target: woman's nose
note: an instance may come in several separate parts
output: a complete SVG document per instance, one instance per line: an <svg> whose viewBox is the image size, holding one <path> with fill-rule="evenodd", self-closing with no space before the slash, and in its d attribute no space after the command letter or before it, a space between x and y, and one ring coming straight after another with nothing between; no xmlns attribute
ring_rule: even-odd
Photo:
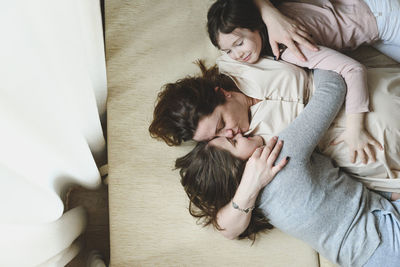
<svg viewBox="0 0 400 267"><path fill-rule="evenodd" d="M233 139L235 140L239 138L243 137L243 136L240 132L238 133L235 135L234 135Z"/></svg>
<svg viewBox="0 0 400 267"><path fill-rule="evenodd" d="M234 137L234 133L232 129L226 129L224 133L224 136L228 138L233 138Z"/></svg>

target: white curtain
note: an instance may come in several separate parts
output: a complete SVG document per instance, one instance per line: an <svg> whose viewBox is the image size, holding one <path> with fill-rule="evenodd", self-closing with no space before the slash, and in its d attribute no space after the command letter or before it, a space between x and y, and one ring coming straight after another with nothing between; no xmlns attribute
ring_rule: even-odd
<svg viewBox="0 0 400 267"><path fill-rule="evenodd" d="M0 266L60 266L69 261L79 250L79 243L74 241L84 230L86 223L86 214L80 207L65 213L62 198L69 186L76 184L94 190L101 182L97 164L105 159L105 142L100 121L105 117L105 104L107 95L104 51L100 5L99 0L0 0Z"/></svg>

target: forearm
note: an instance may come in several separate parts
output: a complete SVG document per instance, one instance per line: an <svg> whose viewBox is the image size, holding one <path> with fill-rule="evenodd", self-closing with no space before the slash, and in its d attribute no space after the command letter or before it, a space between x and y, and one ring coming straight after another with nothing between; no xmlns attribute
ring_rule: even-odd
<svg viewBox="0 0 400 267"><path fill-rule="evenodd" d="M364 121L366 112L362 113L358 113L348 114L346 116L346 128L350 128L356 130L363 130L364 128Z"/></svg>
<svg viewBox="0 0 400 267"><path fill-rule="evenodd" d="M268 14L272 12L272 13L279 12L272 4L269 0L254 0L254 2L258 7L261 13L264 14L262 13Z"/></svg>
<svg viewBox="0 0 400 267"><path fill-rule="evenodd" d="M311 69L321 69L334 71L343 77L347 85L346 104L346 114L369 112L369 100L366 69L362 64L351 58L335 50L325 47L320 47L320 50L316 52L307 50L300 46L302 51L309 60L306 62L300 61L291 51L287 50L282 54L282 59L293 64Z"/></svg>
<svg viewBox="0 0 400 267"><path fill-rule="evenodd" d="M283 145L282 141L278 142L278 137L275 136L267 141L265 146L258 147L253 153L247 162L239 185L232 200L220 210L217 215L217 222L221 229L221 233L226 237L230 239L234 239L244 232L252 221L252 211L255 207L256 200L262 188L269 184L275 176L288 162L288 156L277 163L275 162L279 155Z"/></svg>
<svg viewBox="0 0 400 267"><path fill-rule="evenodd" d="M279 17L283 16L279 10L273 6L273 4L268 0L254 0L254 2L258 7L264 22L267 24L267 28L269 22L273 22L277 17Z"/></svg>
<svg viewBox="0 0 400 267"><path fill-rule="evenodd" d="M360 134L366 131L365 128L364 120L367 113L363 112L364 113L356 113L346 114L346 130L347 136L352 136L356 139L349 140L345 142L351 147L358 148L356 143L360 142Z"/></svg>
<svg viewBox="0 0 400 267"><path fill-rule="evenodd" d="M217 215L217 222L222 230L220 231L226 238L230 239L234 239L238 237L241 233L245 231L249 224L251 219L252 214L251 210L247 213L234 208L232 204L232 201L236 203L240 208L245 209L249 208L254 207L259 191L258 189L252 188L250 185L249 187L247 182L242 180L231 202L230 202L219 211Z"/></svg>
<svg viewBox="0 0 400 267"><path fill-rule="evenodd" d="M291 160L304 163L309 157L335 117L343 103L343 101L346 91L346 87L342 78L338 75L332 72L319 70L315 70L314 75L314 81L316 89L311 99L304 110L300 114L289 126L279 134L280 139L285 140L285 145L282 151L283 152L291 157ZM285 150L285 146L289 150Z"/></svg>

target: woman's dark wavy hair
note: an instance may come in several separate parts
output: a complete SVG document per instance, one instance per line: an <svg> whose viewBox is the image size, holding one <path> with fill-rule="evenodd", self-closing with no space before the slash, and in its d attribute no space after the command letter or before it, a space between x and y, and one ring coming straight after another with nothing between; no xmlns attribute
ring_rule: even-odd
<svg viewBox="0 0 400 267"><path fill-rule="evenodd" d="M179 145L184 141L192 140L199 121L202 117L210 115L218 105L224 104L226 100L221 90L215 90L216 87L223 88L228 91L239 91L232 79L225 75L220 73L218 69L215 65L208 69L202 60L198 60L196 63L199 67L201 71L201 76L191 76L181 79L174 83L169 83L163 86L162 90L158 95L153 115L153 120L149 128L150 135L154 138L158 138L163 140L169 145Z"/></svg>
<svg viewBox="0 0 400 267"><path fill-rule="evenodd" d="M205 226L212 224L217 230L222 230L217 221L217 215L218 211L232 200L239 185L244 169L246 162L233 156L227 151L212 146L205 142L199 142L193 150L186 155L176 160L175 167L180 170L181 182L190 201L189 206L189 211L192 216L198 219L199 222ZM268 229L272 229L272 226L262 213L260 209L256 208L252 212L251 220L247 228L239 237L239 239L246 237L254 241L258 232Z"/></svg>
<svg viewBox="0 0 400 267"><path fill-rule="evenodd" d="M207 20L207 28L209 36L213 45L219 48L218 41L219 32L227 34L232 32L237 28L245 28L254 31L258 30L260 34L262 42L262 47L260 56L266 56L264 55L272 56L272 50L269 43L268 32L266 26L263 21L259 10L253 0L218 0L208 9Z"/></svg>

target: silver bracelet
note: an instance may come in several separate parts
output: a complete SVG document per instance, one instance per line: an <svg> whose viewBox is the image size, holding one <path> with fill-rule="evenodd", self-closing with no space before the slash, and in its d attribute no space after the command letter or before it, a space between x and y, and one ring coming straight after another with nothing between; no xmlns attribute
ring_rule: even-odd
<svg viewBox="0 0 400 267"><path fill-rule="evenodd" d="M233 208L246 213L246 214L251 211L256 207L254 206L250 207L245 209L241 208L232 200L232 206Z"/></svg>

